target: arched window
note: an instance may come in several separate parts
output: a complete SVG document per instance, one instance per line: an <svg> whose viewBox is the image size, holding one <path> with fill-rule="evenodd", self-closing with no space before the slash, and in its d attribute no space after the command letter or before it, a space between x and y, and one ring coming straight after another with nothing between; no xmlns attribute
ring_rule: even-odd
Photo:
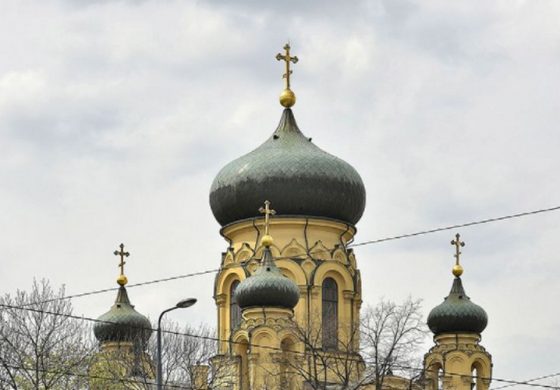
<svg viewBox="0 0 560 390"><path fill-rule="evenodd" d="M285 339L281 342L280 346L282 350L280 368L280 384L282 389L291 389L298 388L297 383L297 367L299 367L296 362L295 357L295 350L293 342L289 339Z"/></svg>
<svg viewBox="0 0 560 390"><path fill-rule="evenodd" d="M230 295L230 329L232 332L237 329L240 324L241 320L241 309L237 303L235 296L235 292L240 282L237 280L231 284Z"/></svg>
<svg viewBox="0 0 560 390"><path fill-rule="evenodd" d="M326 278L323 282L322 289L322 345L324 349L336 349L338 345L337 341L338 319L338 288L334 279L330 278Z"/></svg>
<svg viewBox="0 0 560 390"><path fill-rule="evenodd" d="M487 380L490 375L491 375L488 371L485 365L479 361L475 361L471 368L472 376L471 389L482 390L488 390L489 384Z"/></svg>
<svg viewBox="0 0 560 390"><path fill-rule="evenodd" d="M471 390L475 389L478 390L483 390L479 387L478 368L477 370L476 366L473 366L471 373Z"/></svg>
<svg viewBox="0 0 560 390"><path fill-rule="evenodd" d="M425 388L429 390L443 390L442 383L443 385L443 373L440 362L431 363L425 373L426 384Z"/></svg>

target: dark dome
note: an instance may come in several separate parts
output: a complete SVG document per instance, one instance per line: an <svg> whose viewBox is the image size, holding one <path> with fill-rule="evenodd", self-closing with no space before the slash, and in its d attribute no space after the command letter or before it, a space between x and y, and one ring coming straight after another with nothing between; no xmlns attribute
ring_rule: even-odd
<svg viewBox="0 0 560 390"><path fill-rule="evenodd" d="M269 248L265 248L261 266L257 269L253 275L247 278L240 283L235 291L235 298L238 304L241 308L254 307L279 307L293 309L299 301L299 290L297 285L290 279L284 276L275 264Z"/></svg>
<svg viewBox="0 0 560 390"><path fill-rule="evenodd" d="M138 342L147 343L152 332L150 320L136 311L130 302L125 288L121 285L115 303L109 311L99 317L98 320L107 322L96 322L94 326L94 333L97 340L101 342L112 341L121 342L125 341L130 342Z"/></svg>
<svg viewBox="0 0 560 390"><path fill-rule="evenodd" d="M487 314L483 308L471 302L469 297L466 294L463 288L461 279L457 276L454 281L449 295L445 299L443 303L435 307L429 314L427 322L430 329L435 335L446 333L480 333L486 328L488 321Z"/></svg>
<svg viewBox="0 0 560 390"><path fill-rule="evenodd" d="M210 204L215 218L223 226L236 221L260 216L258 210L264 200L269 199L282 215L300 215L331 218L354 224L358 222L364 212L366 196L364 185L357 171L346 162L321 150L302 134L290 109L285 109L277 129L269 139L255 150L229 163L221 170L213 181L210 193Z"/></svg>

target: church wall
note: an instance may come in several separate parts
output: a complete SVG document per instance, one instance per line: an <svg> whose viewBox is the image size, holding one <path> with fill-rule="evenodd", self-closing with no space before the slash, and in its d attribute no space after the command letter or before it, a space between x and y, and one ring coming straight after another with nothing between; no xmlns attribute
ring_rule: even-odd
<svg viewBox="0 0 560 390"><path fill-rule="evenodd" d="M277 265L285 275L296 282L300 289L300 299L294 310L296 323L305 330L311 324L317 332L321 332L322 283L327 278L333 278L338 286L338 336L345 345L354 331L359 320L359 311L361 302L359 273L356 268L354 255L351 250L345 250L345 246L351 241L356 229L342 222L316 218L294 217L276 217L271 220L270 232L274 237L274 243L271 249ZM227 341L231 335L230 322L231 283L236 280L241 281L256 270L263 248L257 245L263 235L263 218L252 220L246 220L222 228L222 234L231 245L222 257L222 271L217 275L215 285L215 297L218 315L218 333L220 340L220 354L230 350Z"/></svg>

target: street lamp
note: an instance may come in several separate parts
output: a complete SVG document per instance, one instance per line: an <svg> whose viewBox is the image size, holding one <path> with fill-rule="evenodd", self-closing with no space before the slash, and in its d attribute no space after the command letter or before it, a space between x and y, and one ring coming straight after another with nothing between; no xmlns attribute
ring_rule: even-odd
<svg viewBox="0 0 560 390"><path fill-rule="evenodd" d="M161 323L163 316L167 313L176 309L188 308L196 303L197 299L193 298L189 298L180 301L173 307L165 310L161 313L158 320L157 335L157 390L162 390L162 350Z"/></svg>

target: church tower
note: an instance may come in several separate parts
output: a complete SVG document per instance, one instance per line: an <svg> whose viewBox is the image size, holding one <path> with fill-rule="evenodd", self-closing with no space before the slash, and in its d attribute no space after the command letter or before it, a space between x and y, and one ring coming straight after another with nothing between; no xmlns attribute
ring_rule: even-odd
<svg viewBox="0 0 560 390"><path fill-rule="evenodd" d="M290 54L290 46L286 45L284 54L278 54L276 58L285 62L285 88L280 97L280 103L284 107L278 127L263 144L251 152L227 164L215 178L210 191L210 204L215 217L222 227L220 232L229 245L222 255L221 268L215 280L214 293L218 319L219 355L240 359L244 349L250 349L252 342L247 334L237 330L253 318L258 308L282 317L282 321L292 321L300 335L299 345L290 348L313 351L324 356L353 355L350 361L359 362L359 326L361 298L361 280L353 250L346 248L356 233L355 225L360 219L364 211L366 198L363 182L354 168L344 161L322 150L299 130L291 107L295 104L295 95L290 88L291 64L298 60ZM247 306L246 290L239 295L235 292L242 287L245 280L257 280L257 273L276 274L275 267L298 287L299 297L295 303L293 321L288 314L289 307L267 306L258 300ZM263 215L258 211L265 200L270 200L278 214L269 223L275 241L264 240L268 213ZM321 380L330 383L340 383L341 379L329 374ZM278 340L281 346L296 342L286 332L286 339ZM304 382L315 379L302 374L302 381L294 389L303 388ZM248 390L247 384L240 380L234 388ZM271 271L262 271L271 264ZM359 370L353 369L353 374L358 375Z"/></svg>
<svg viewBox="0 0 560 390"><path fill-rule="evenodd" d="M119 288L115 302L109 311L100 316L94 326L94 334L99 343L99 351L95 357L89 371L90 379L90 388L94 390L140 389L145 387L148 383L152 383L155 376L154 364L146 351L147 345L152 332L152 327L149 319L136 311L130 301L125 286L129 281L124 274L125 257L129 257L129 253L124 251L124 247L122 243L119 250L113 253L120 257L120 275L117 279Z"/></svg>
<svg viewBox="0 0 560 390"><path fill-rule="evenodd" d="M492 373L492 357L480 343L482 331L486 328L488 317L483 308L473 303L466 294L461 279L464 270L460 264L461 247L465 245L458 234L450 243L456 247L456 262L452 272L455 277L449 294L440 305L436 306L429 314L427 322L430 329L434 334L434 340L435 344L424 357L424 365L427 390L473 390L488 390Z"/></svg>
<svg viewBox="0 0 560 390"><path fill-rule="evenodd" d="M242 343L236 346L236 350L239 357L239 367L241 387L251 389L269 388L273 389L280 388L284 389L295 388L291 383L294 378L293 371L293 366L288 363L296 361L295 352L292 348L298 343L297 332L293 320L294 314L293 309L299 301L299 290L295 282L283 275L276 265L270 249L273 244L273 240L268 231L269 223L269 217L274 211L269 208L270 203L266 200L264 209L265 215L265 233L260 243L264 247L261 262L256 271L240 283L234 294L234 298L242 311L242 318L239 326L233 333L233 339L248 340L247 344Z"/></svg>

